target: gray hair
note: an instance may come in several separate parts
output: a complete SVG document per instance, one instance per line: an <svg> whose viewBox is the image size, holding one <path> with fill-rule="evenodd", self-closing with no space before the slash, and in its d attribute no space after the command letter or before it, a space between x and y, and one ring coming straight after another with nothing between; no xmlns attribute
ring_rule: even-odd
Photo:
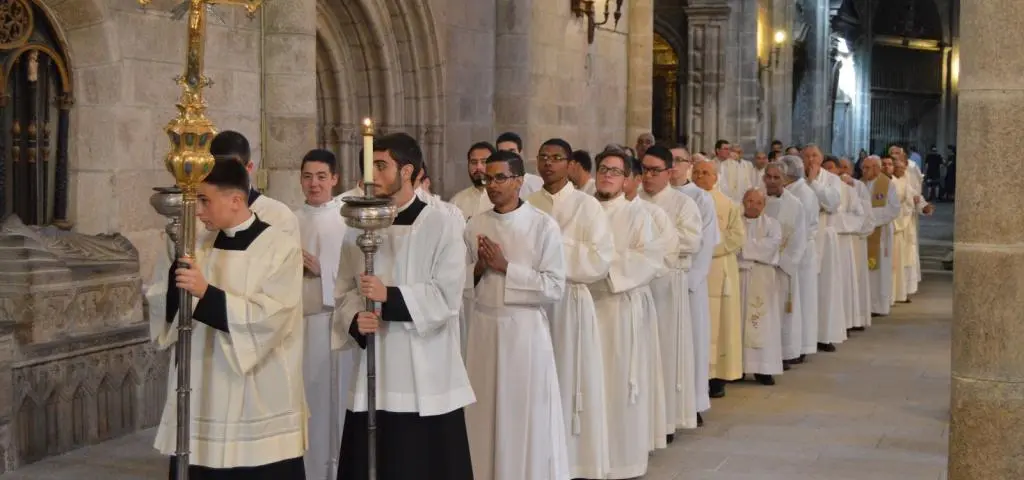
<svg viewBox="0 0 1024 480"><path fill-rule="evenodd" d="M716 174L720 174L718 162L710 160L703 156L704 155L696 154L692 158L692 162L695 168L697 164L702 164L704 163L711 164Z"/></svg>
<svg viewBox="0 0 1024 480"><path fill-rule="evenodd" d="M785 155L773 163L779 164L781 172L788 177L795 179L801 179L805 177L803 161L800 157L793 155Z"/></svg>

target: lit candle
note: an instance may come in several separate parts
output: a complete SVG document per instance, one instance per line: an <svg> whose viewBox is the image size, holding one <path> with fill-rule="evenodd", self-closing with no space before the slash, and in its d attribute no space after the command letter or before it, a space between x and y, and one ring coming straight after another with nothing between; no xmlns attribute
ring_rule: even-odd
<svg viewBox="0 0 1024 480"><path fill-rule="evenodd" d="M363 180L364 186L373 183L373 141L374 129L372 120L366 117L363 121L363 127L362 131L363 139Z"/></svg>

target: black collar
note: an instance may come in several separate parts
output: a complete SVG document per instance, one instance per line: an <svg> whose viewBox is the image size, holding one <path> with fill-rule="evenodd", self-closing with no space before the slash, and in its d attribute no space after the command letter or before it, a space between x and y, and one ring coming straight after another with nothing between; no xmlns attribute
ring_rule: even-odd
<svg viewBox="0 0 1024 480"><path fill-rule="evenodd" d="M520 198L516 207L513 211L516 210L524 205L524 201ZM497 208L496 207L492 210L496 213L501 214L501 212L498 212Z"/></svg>
<svg viewBox="0 0 1024 480"><path fill-rule="evenodd" d="M255 189L250 189L248 197L248 205L251 206L261 195L259 191Z"/></svg>
<svg viewBox="0 0 1024 480"><path fill-rule="evenodd" d="M254 214L255 218L254 222L246 229L238 232L232 237L228 237L223 231L219 231L213 246L215 249L236 251L245 251L269 225L261 220Z"/></svg>
<svg viewBox="0 0 1024 480"><path fill-rule="evenodd" d="M414 199L408 208L398 213L395 218L393 224L401 226L408 226L412 225L426 206L427 204L414 195Z"/></svg>

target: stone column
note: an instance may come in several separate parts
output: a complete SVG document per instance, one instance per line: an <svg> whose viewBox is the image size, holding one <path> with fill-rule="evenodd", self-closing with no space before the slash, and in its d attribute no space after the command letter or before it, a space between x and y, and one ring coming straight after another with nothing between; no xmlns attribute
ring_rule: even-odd
<svg viewBox="0 0 1024 480"><path fill-rule="evenodd" d="M771 48L775 48L774 41L775 30L783 30L786 34L786 41L777 49L777 58L772 58L770 81L770 99L771 125L769 142L776 139L780 140L787 146L791 144L792 130L793 96L793 38L795 34L793 28L794 2L787 0L776 0L772 8L772 16L773 20L768 41L772 42Z"/></svg>
<svg viewBox="0 0 1024 480"><path fill-rule="evenodd" d="M653 63L652 54L653 50L654 8L652 0L630 0L626 14L628 18L628 39L627 56L628 60L627 99L626 142L630 143L643 133L650 132L652 125L652 95Z"/></svg>
<svg viewBox="0 0 1024 480"><path fill-rule="evenodd" d="M494 119L495 135L508 131L514 131L525 137L529 122L529 98L531 91L530 67L531 63L531 20L533 0L496 0L494 84Z"/></svg>
<svg viewBox="0 0 1024 480"><path fill-rule="evenodd" d="M961 4L961 34L960 117L963 121L958 131L958 184L955 226L954 318L952 336L952 375L949 480L1014 480L1024 478L1024 359L1024 323L1019 312L1024 311L1024 299L1019 288L1024 280L1024 216L1016 199L1024 198L1024 185L1020 180L1019 164L992 152L1018 152L1024 148L1020 134L1020 113L1024 108L1024 60L1019 43L1007 38L1005 32L1017 31L1024 20L1024 10L1012 8L1006 0L975 0Z"/></svg>
<svg viewBox="0 0 1024 480"><path fill-rule="evenodd" d="M725 114L726 118L726 130L721 133L722 137L738 145L742 146L747 155L752 156L758 148L757 141L758 123L765 119L759 117L758 112L760 80L757 52L757 30L758 2L734 0L729 4L732 12L730 37L727 56L729 67L724 78L730 102Z"/></svg>
<svg viewBox="0 0 1024 480"><path fill-rule="evenodd" d="M944 154L947 143L947 129L949 110L949 96L951 68L950 70L951 47L946 46L942 47L941 62L941 71L942 73L941 86L940 111L937 117L937 136L936 143L940 154ZM927 144L921 147L927 149Z"/></svg>
<svg viewBox="0 0 1024 480"><path fill-rule="evenodd" d="M265 3L264 55L263 74L265 89L265 112L266 144L261 148L267 158L260 158L261 166L269 171L268 194L289 205L301 205L302 191L296 187L301 155L316 142L316 77L315 62L316 2L312 0L284 0Z"/></svg>
<svg viewBox="0 0 1024 480"><path fill-rule="evenodd" d="M688 39L686 55L688 59L686 72L690 91L687 93L684 109L690 150L694 152L704 151L710 154L718 137L725 131L726 117L726 104L724 82L726 71L726 48L728 44L729 15L730 9L727 5L711 1L699 3L695 2L684 9L688 19L687 32Z"/></svg>
<svg viewBox="0 0 1024 480"><path fill-rule="evenodd" d="M12 469L16 465L8 462L16 457L14 449L16 432L12 431L12 419L14 408L14 390L12 370L13 351L15 347L13 338L15 323L5 320L0 320L0 391L4 392L0 397L0 475Z"/></svg>

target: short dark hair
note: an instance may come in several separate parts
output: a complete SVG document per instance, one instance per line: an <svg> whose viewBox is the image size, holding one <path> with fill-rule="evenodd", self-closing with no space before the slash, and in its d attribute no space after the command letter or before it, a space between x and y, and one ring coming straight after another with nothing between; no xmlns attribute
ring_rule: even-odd
<svg viewBox="0 0 1024 480"><path fill-rule="evenodd" d="M768 160L771 161L775 159L777 155L776 151L774 150L770 150L767 155Z"/></svg>
<svg viewBox="0 0 1024 480"><path fill-rule="evenodd" d="M594 163L589 153L585 150L574 150L571 155L571 160L577 163L584 169L588 172L592 172Z"/></svg>
<svg viewBox="0 0 1024 480"><path fill-rule="evenodd" d="M720 140L717 140L714 147L716 151L722 148L723 145L730 144L730 142L726 140L722 139L718 139Z"/></svg>
<svg viewBox="0 0 1024 480"><path fill-rule="evenodd" d="M239 162L235 155L219 155L215 157L214 164L209 174L204 178L203 182L217 187L221 189L231 189L240 191L244 194L248 194L250 187L249 175L245 165Z"/></svg>
<svg viewBox="0 0 1024 480"><path fill-rule="evenodd" d="M490 155L486 161L486 164L499 163L507 163L510 172L515 175L520 176L525 175L525 166L522 157L517 153L509 151L496 151Z"/></svg>
<svg viewBox="0 0 1024 480"><path fill-rule="evenodd" d="M839 158L833 155L826 155L823 160L822 164L829 162L835 163L838 167L839 163Z"/></svg>
<svg viewBox="0 0 1024 480"><path fill-rule="evenodd" d="M245 136L238 132L230 130L226 130L217 134L212 141L210 145L210 153L215 156L230 155L235 157L236 161L240 161L246 166L251 160L251 152L250 145Z"/></svg>
<svg viewBox="0 0 1024 480"><path fill-rule="evenodd" d="M777 145L782 146L783 144L780 140L776 139L777 140L773 140L771 144L773 146Z"/></svg>
<svg viewBox="0 0 1024 480"><path fill-rule="evenodd" d="M666 168L673 168L673 157L671 151L663 145L654 145L645 150L644 156L651 156L663 160Z"/></svg>
<svg viewBox="0 0 1024 480"><path fill-rule="evenodd" d="M552 138L542 143L540 148L547 146L556 146L562 148L565 152L566 157L569 158L571 157L573 150L571 146L568 142L563 139L559 138Z"/></svg>
<svg viewBox="0 0 1024 480"><path fill-rule="evenodd" d="M420 181L427 180L430 178L428 173L427 172L427 166L425 162L424 161L421 165L422 178L420 178Z"/></svg>
<svg viewBox="0 0 1024 480"><path fill-rule="evenodd" d="M301 165L303 166L307 163L316 162L322 163L327 165L331 174L334 175L337 173L337 160L334 154L328 150L322 149L312 149L303 157Z"/></svg>
<svg viewBox="0 0 1024 480"><path fill-rule="evenodd" d="M594 160L594 162L599 168L607 158L620 158L623 162L623 166L628 176L633 168L630 161L634 158L626 152L613 150L605 150L597 155Z"/></svg>
<svg viewBox="0 0 1024 480"><path fill-rule="evenodd" d="M397 163L399 170L407 165L411 165L413 169L411 177L411 182L416 180L423 165L423 153L417 141L411 136L403 132L397 132L374 138L373 147L374 152L387 152L392 159Z"/></svg>
<svg viewBox="0 0 1024 480"><path fill-rule="evenodd" d="M466 155L468 160L472 152L478 150L487 150L489 153L489 155L494 154L496 150L495 146L490 143L491 142L481 141L473 144L467 151Z"/></svg>
<svg viewBox="0 0 1024 480"><path fill-rule="evenodd" d="M631 176L641 176L643 173L643 167L641 161L635 157L629 156L628 160Z"/></svg>
<svg viewBox="0 0 1024 480"><path fill-rule="evenodd" d="M496 140L495 145L506 142L514 142L520 152L523 150L523 142L521 136L513 132L504 132L498 136Z"/></svg>

